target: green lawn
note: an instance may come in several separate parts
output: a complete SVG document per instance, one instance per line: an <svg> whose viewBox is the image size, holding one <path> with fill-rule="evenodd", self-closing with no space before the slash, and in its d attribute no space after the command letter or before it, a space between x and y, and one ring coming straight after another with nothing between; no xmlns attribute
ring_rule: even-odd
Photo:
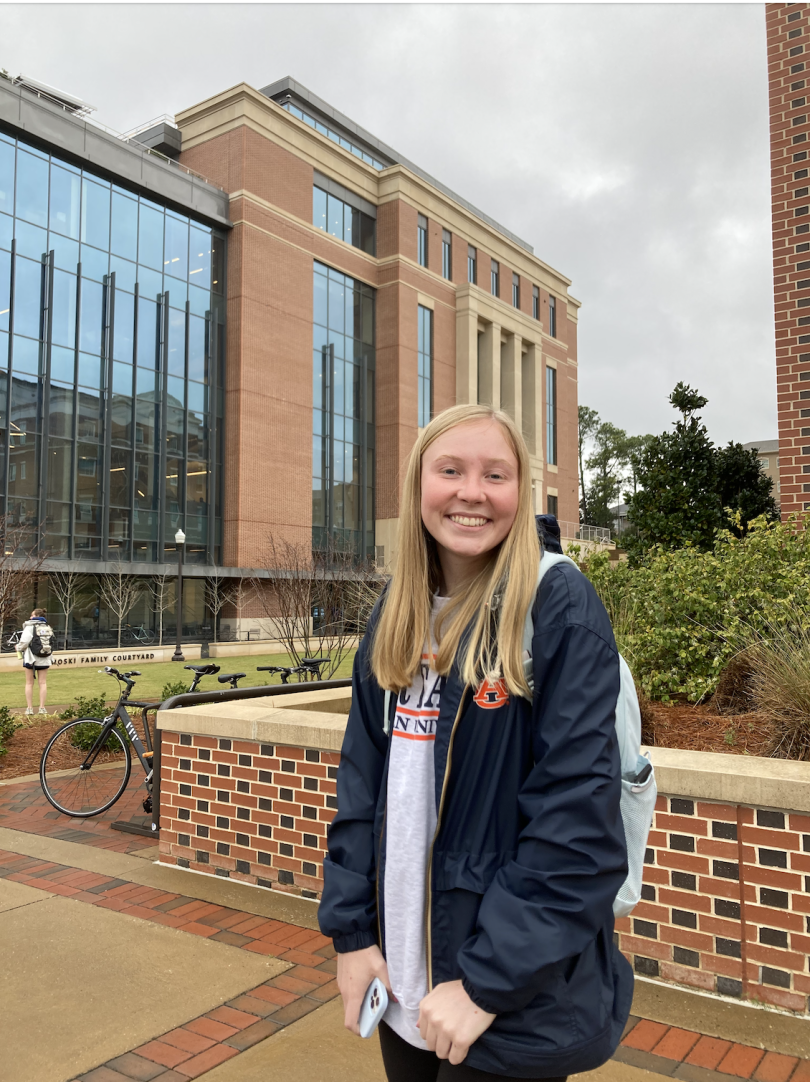
<svg viewBox="0 0 810 1082"><path fill-rule="evenodd" d="M116 698L118 685L113 677L98 672L95 666L79 669L52 669L48 679L48 703L58 705L73 704L79 695L87 697L105 694L111 702ZM164 685L169 682L190 681L193 674L185 670L182 663L172 662L143 664L132 695L136 699L159 699ZM220 673L246 672L247 676L240 683L240 687L260 686L267 683L281 684L280 676L256 672L257 665L284 665L288 663L288 656L281 654L228 657L209 660L220 666ZM20 672L0 672L0 706L5 705L13 709L25 707L24 678L20 662ZM355 650L351 649L332 678L350 677ZM198 691L223 690L215 675L203 679ZM34 689L34 708L38 706L38 690ZM206 659L187 662L191 664L207 664ZM128 671L128 666L120 665L121 671Z"/></svg>

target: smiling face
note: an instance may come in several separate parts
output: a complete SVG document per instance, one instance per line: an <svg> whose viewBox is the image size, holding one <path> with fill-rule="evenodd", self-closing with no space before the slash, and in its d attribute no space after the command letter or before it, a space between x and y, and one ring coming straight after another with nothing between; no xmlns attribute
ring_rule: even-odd
<svg viewBox="0 0 810 1082"><path fill-rule="evenodd" d="M421 515L423 524L436 542L443 575L443 589L451 593L465 579L476 573L487 562L489 555L505 538L513 525L518 508L519 470L517 458L502 427L494 419L460 424L439 436L423 453L421 475Z"/></svg>

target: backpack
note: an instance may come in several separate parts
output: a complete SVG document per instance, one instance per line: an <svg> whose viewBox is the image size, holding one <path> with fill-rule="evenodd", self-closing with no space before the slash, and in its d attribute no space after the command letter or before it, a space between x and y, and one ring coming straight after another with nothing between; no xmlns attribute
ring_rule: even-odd
<svg viewBox="0 0 810 1082"><path fill-rule="evenodd" d="M36 657L49 657L52 653L52 644L53 632L49 625L45 624L34 625L31 642L29 644L29 648L32 654Z"/></svg>
<svg viewBox="0 0 810 1082"><path fill-rule="evenodd" d="M634 680L625 659L619 654L620 688L616 706L615 725L621 761L621 786L620 809L626 840L628 864L628 874L613 903L615 917L626 917L640 900L644 861L657 795L657 787L653 768L649 757L641 755L641 717ZM533 672L531 649L534 628L531 616L533 601L527 613L524 627L523 646L529 657L524 663L524 669L529 686L533 691ZM538 571L537 588L546 572L559 563L568 563L579 569L574 561L565 555L543 551Z"/></svg>

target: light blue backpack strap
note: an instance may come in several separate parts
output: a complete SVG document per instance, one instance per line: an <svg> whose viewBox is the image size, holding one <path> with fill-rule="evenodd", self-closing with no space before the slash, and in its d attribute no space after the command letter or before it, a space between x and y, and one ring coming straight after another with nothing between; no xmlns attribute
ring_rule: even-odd
<svg viewBox="0 0 810 1082"><path fill-rule="evenodd" d="M391 690L386 690L384 694L384 719L383 729L386 736L390 736L390 705L392 694Z"/></svg>
<svg viewBox="0 0 810 1082"><path fill-rule="evenodd" d="M534 629L532 617L532 611L537 591L546 572L556 565L562 563L568 563L579 569L575 561L562 554L552 553L544 551L539 564L535 590L528 607L524 623L523 640L523 652L529 654L529 658L524 660L524 669L529 685L533 689L533 678L531 654L531 648Z"/></svg>

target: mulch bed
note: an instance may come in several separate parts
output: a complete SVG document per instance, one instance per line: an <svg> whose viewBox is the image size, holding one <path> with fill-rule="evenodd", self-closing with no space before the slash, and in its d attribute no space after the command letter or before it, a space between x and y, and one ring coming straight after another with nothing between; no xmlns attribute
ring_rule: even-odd
<svg viewBox="0 0 810 1082"><path fill-rule="evenodd" d="M767 755L771 737L769 726L760 715L753 713L725 716L718 715L712 702L700 705L684 704L666 704L652 702L645 704L652 716L652 730L655 746L685 750L719 752L729 754Z"/></svg>
<svg viewBox="0 0 810 1082"><path fill-rule="evenodd" d="M41 757L48 740L57 729L64 725L66 721L52 717L35 715L27 720L23 728L18 729L7 743L7 753L0 758L0 782L10 779L38 773ZM134 714L133 720L140 736L142 734L139 714ZM71 766L75 764L66 761L64 766Z"/></svg>

